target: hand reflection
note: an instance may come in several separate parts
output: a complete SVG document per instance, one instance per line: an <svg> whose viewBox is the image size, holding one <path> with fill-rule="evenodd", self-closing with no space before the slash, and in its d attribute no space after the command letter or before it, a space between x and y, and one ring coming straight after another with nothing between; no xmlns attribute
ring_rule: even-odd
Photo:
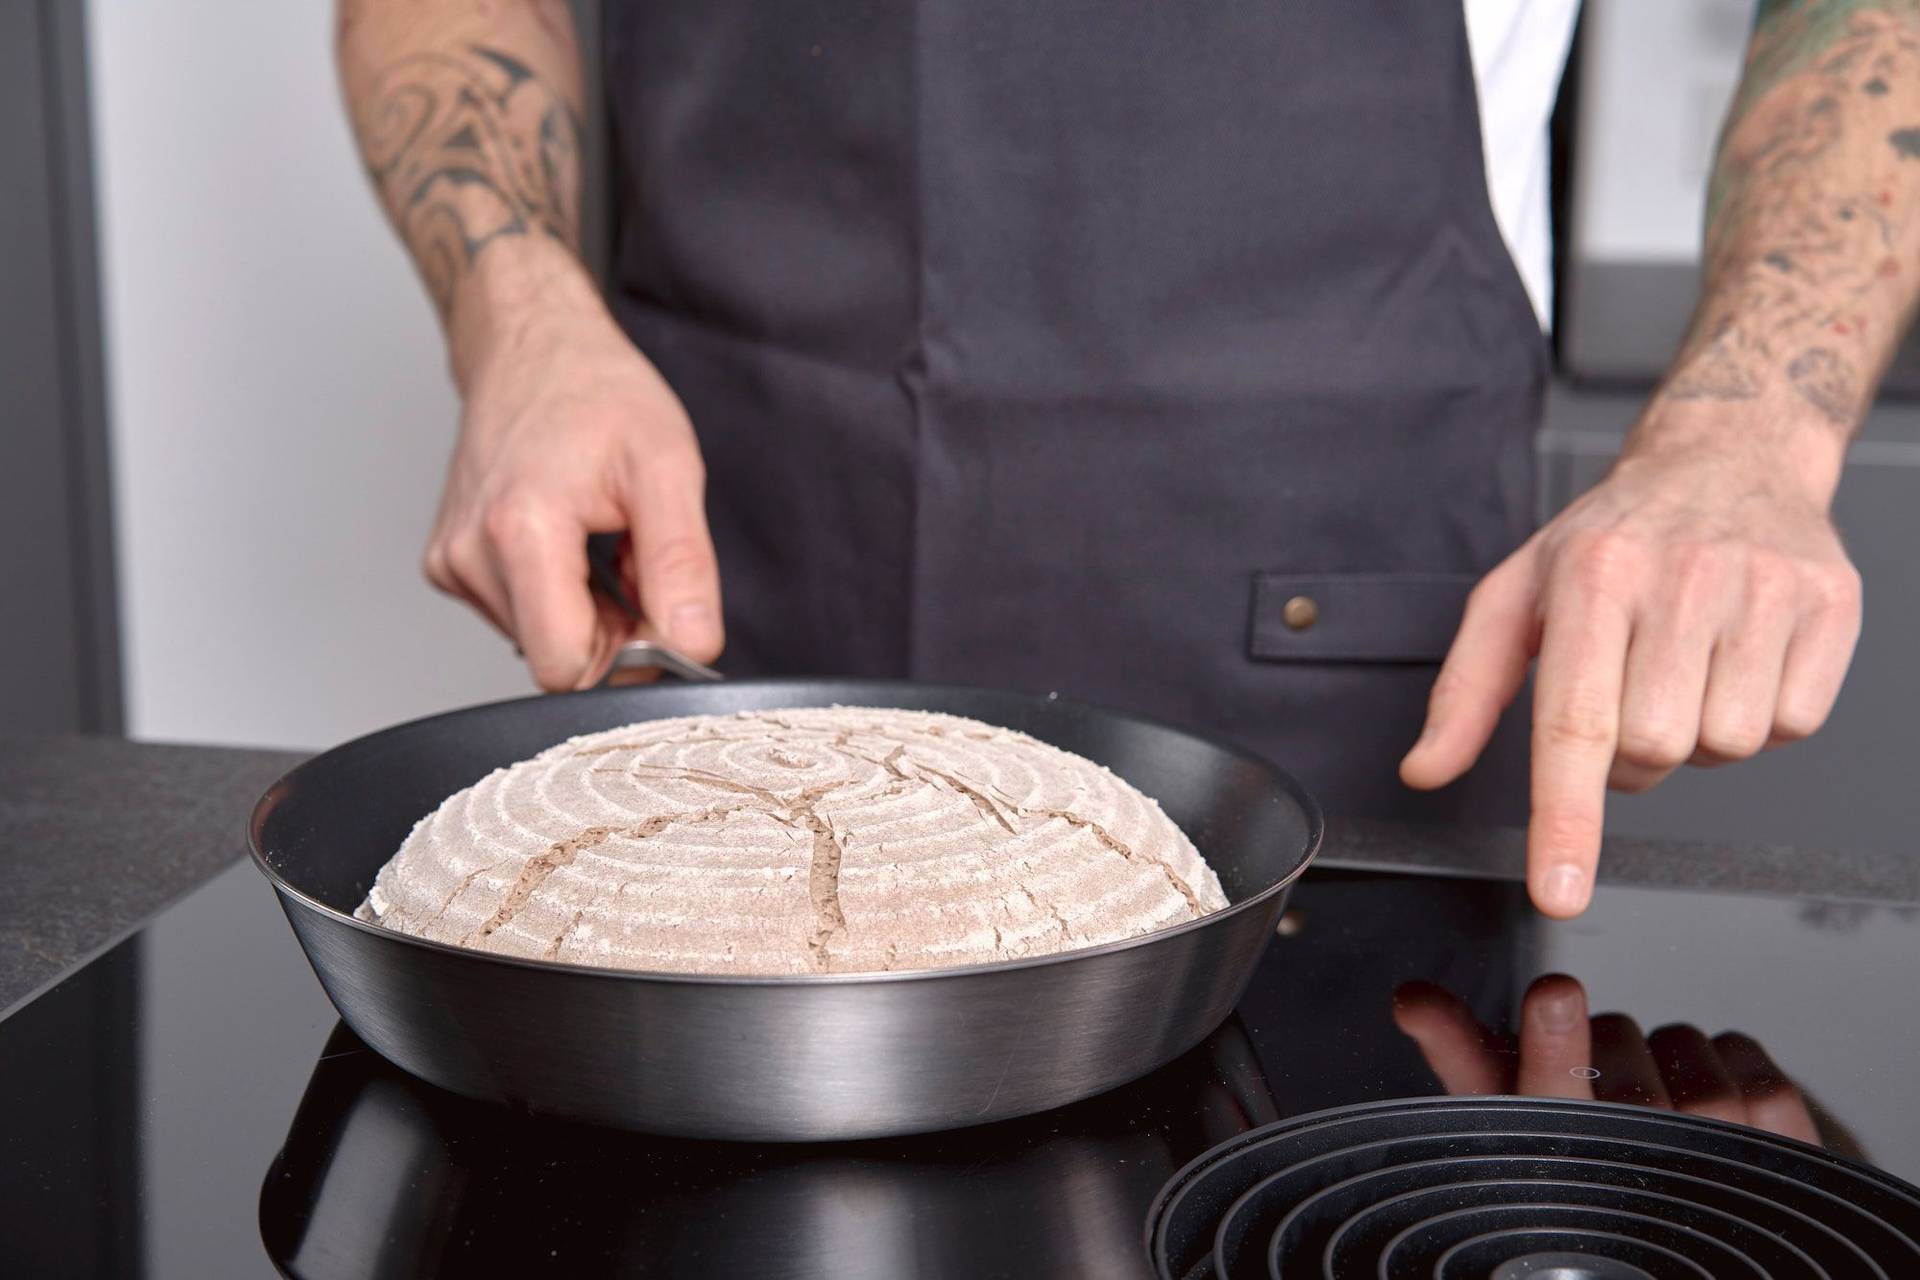
<svg viewBox="0 0 1920 1280"><path fill-rule="evenodd" d="M1673 1023L1644 1036L1632 1018L1614 1012L1589 1017L1586 993L1577 979L1547 974L1531 984L1521 1002L1517 1036L1496 1033L1483 1026L1461 998L1429 982L1409 982L1394 993L1394 1021L1415 1042L1448 1094L1512 1094L1641 1104L1742 1123L1818 1145L1822 1141L1807 1100L1752 1037L1728 1031L1710 1039L1694 1026Z"/></svg>

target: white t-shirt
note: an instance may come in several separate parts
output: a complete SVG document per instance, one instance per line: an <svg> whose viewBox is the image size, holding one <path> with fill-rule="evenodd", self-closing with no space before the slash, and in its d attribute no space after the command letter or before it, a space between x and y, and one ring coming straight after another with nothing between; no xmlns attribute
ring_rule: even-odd
<svg viewBox="0 0 1920 1280"><path fill-rule="evenodd" d="M1551 315L1551 257L1549 124L1580 0L1463 0L1473 65L1478 88L1486 170L1493 213L1545 329Z"/></svg>

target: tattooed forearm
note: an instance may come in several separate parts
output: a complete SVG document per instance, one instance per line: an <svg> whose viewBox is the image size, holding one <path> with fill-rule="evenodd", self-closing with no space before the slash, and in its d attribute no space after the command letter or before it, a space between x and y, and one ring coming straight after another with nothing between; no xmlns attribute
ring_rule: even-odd
<svg viewBox="0 0 1920 1280"><path fill-rule="evenodd" d="M581 161L581 123L571 104L516 57L499 49L473 44L438 52L415 53L395 60L375 77L355 111L355 128L369 172L443 313L478 255L500 240L547 234L572 247L577 240Z"/></svg>
<svg viewBox="0 0 1920 1280"><path fill-rule="evenodd" d="M1723 134L1709 200L1700 307L1661 396L1669 400L1757 401L1780 393L1847 431L1856 425L1911 312L1920 265L1920 0L1770 0L1761 4L1744 77Z"/></svg>
<svg viewBox="0 0 1920 1280"><path fill-rule="evenodd" d="M1849 39L1852 20L1862 10L1878 8L1898 10L1901 6L1864 3L1860 0L1761 0L1756 4L1754 34L1748 51L1747 64L1730 115L1736 119L1785 78L1818 62L1828 71L1844 75L1857 68L1864 49ZM1871 73L1861 87L1868 93L1884 93L1887 87L1880 73Z"/></svg>
<svg viewBox="0 0 1920 1280"><path fill-rule="evenodd" d="M1788 364L1789 382L1811 403L1836 422L1847 423L1857 404L1856 375L1851 365L1827 347L1813 347L1803 351Z"/></svg>

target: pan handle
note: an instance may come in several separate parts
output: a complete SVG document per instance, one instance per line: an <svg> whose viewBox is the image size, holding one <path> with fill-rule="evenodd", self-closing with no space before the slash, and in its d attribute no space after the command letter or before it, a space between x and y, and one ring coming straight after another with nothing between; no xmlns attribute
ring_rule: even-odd
<svg viewBox="0 0 1920 1280"><path fill-rule="evenodd" d="M627 643L618 650L606 675L601 682L604 686L616 671L638 668L655 668L689 681L719 681L725 678L719 671L691 659L671 648L651 641L640 640Z"/></svg>
<svg viewBox="0 0 1920 1280"><path fill-rule="evenodd" d="M718 681L724 678L721 673L666 646L652 641L636 640L626 644L617 651L609 669L599 682L603 688L618 670L642 668L657 669L689 681ZM595 534L586 539L591 588L609 599L629 618L637 623L641 617L640 611L631 598L616 566L621 534Z"/></svg>

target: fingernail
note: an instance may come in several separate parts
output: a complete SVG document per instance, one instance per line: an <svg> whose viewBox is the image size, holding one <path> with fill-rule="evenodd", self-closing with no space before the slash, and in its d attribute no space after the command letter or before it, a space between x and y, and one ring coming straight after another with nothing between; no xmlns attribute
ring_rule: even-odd
<svg viewBox="0 0 1920 1280"><path fill-rule="evenodd" d="M713 643L717 629L717 621L712 607L701 603L688 603L677 606L671 611L668 621L668 633L672 644L678 648L704 649Z"/></svg>
<svg viewBox="0 0 1920 1280"><path fill-rule="evenodd" d="M1580 1000L1569 991L1547 997L1535 999L1533 1010L1533 1015L1540 1028L1551 1032L1563 1033L1574 1029L1579 1023L1582 1011Z"/></svg>
<svg viewBox="0 0 1920 1280"><path fill-rule="evenodd" d="M1572 865L1562 865L1551 871L1544 881L1544 895L1550 905L1569 912L1578 911L1584 904L1587 887L1587 877L1581 869Z"/></svg>

